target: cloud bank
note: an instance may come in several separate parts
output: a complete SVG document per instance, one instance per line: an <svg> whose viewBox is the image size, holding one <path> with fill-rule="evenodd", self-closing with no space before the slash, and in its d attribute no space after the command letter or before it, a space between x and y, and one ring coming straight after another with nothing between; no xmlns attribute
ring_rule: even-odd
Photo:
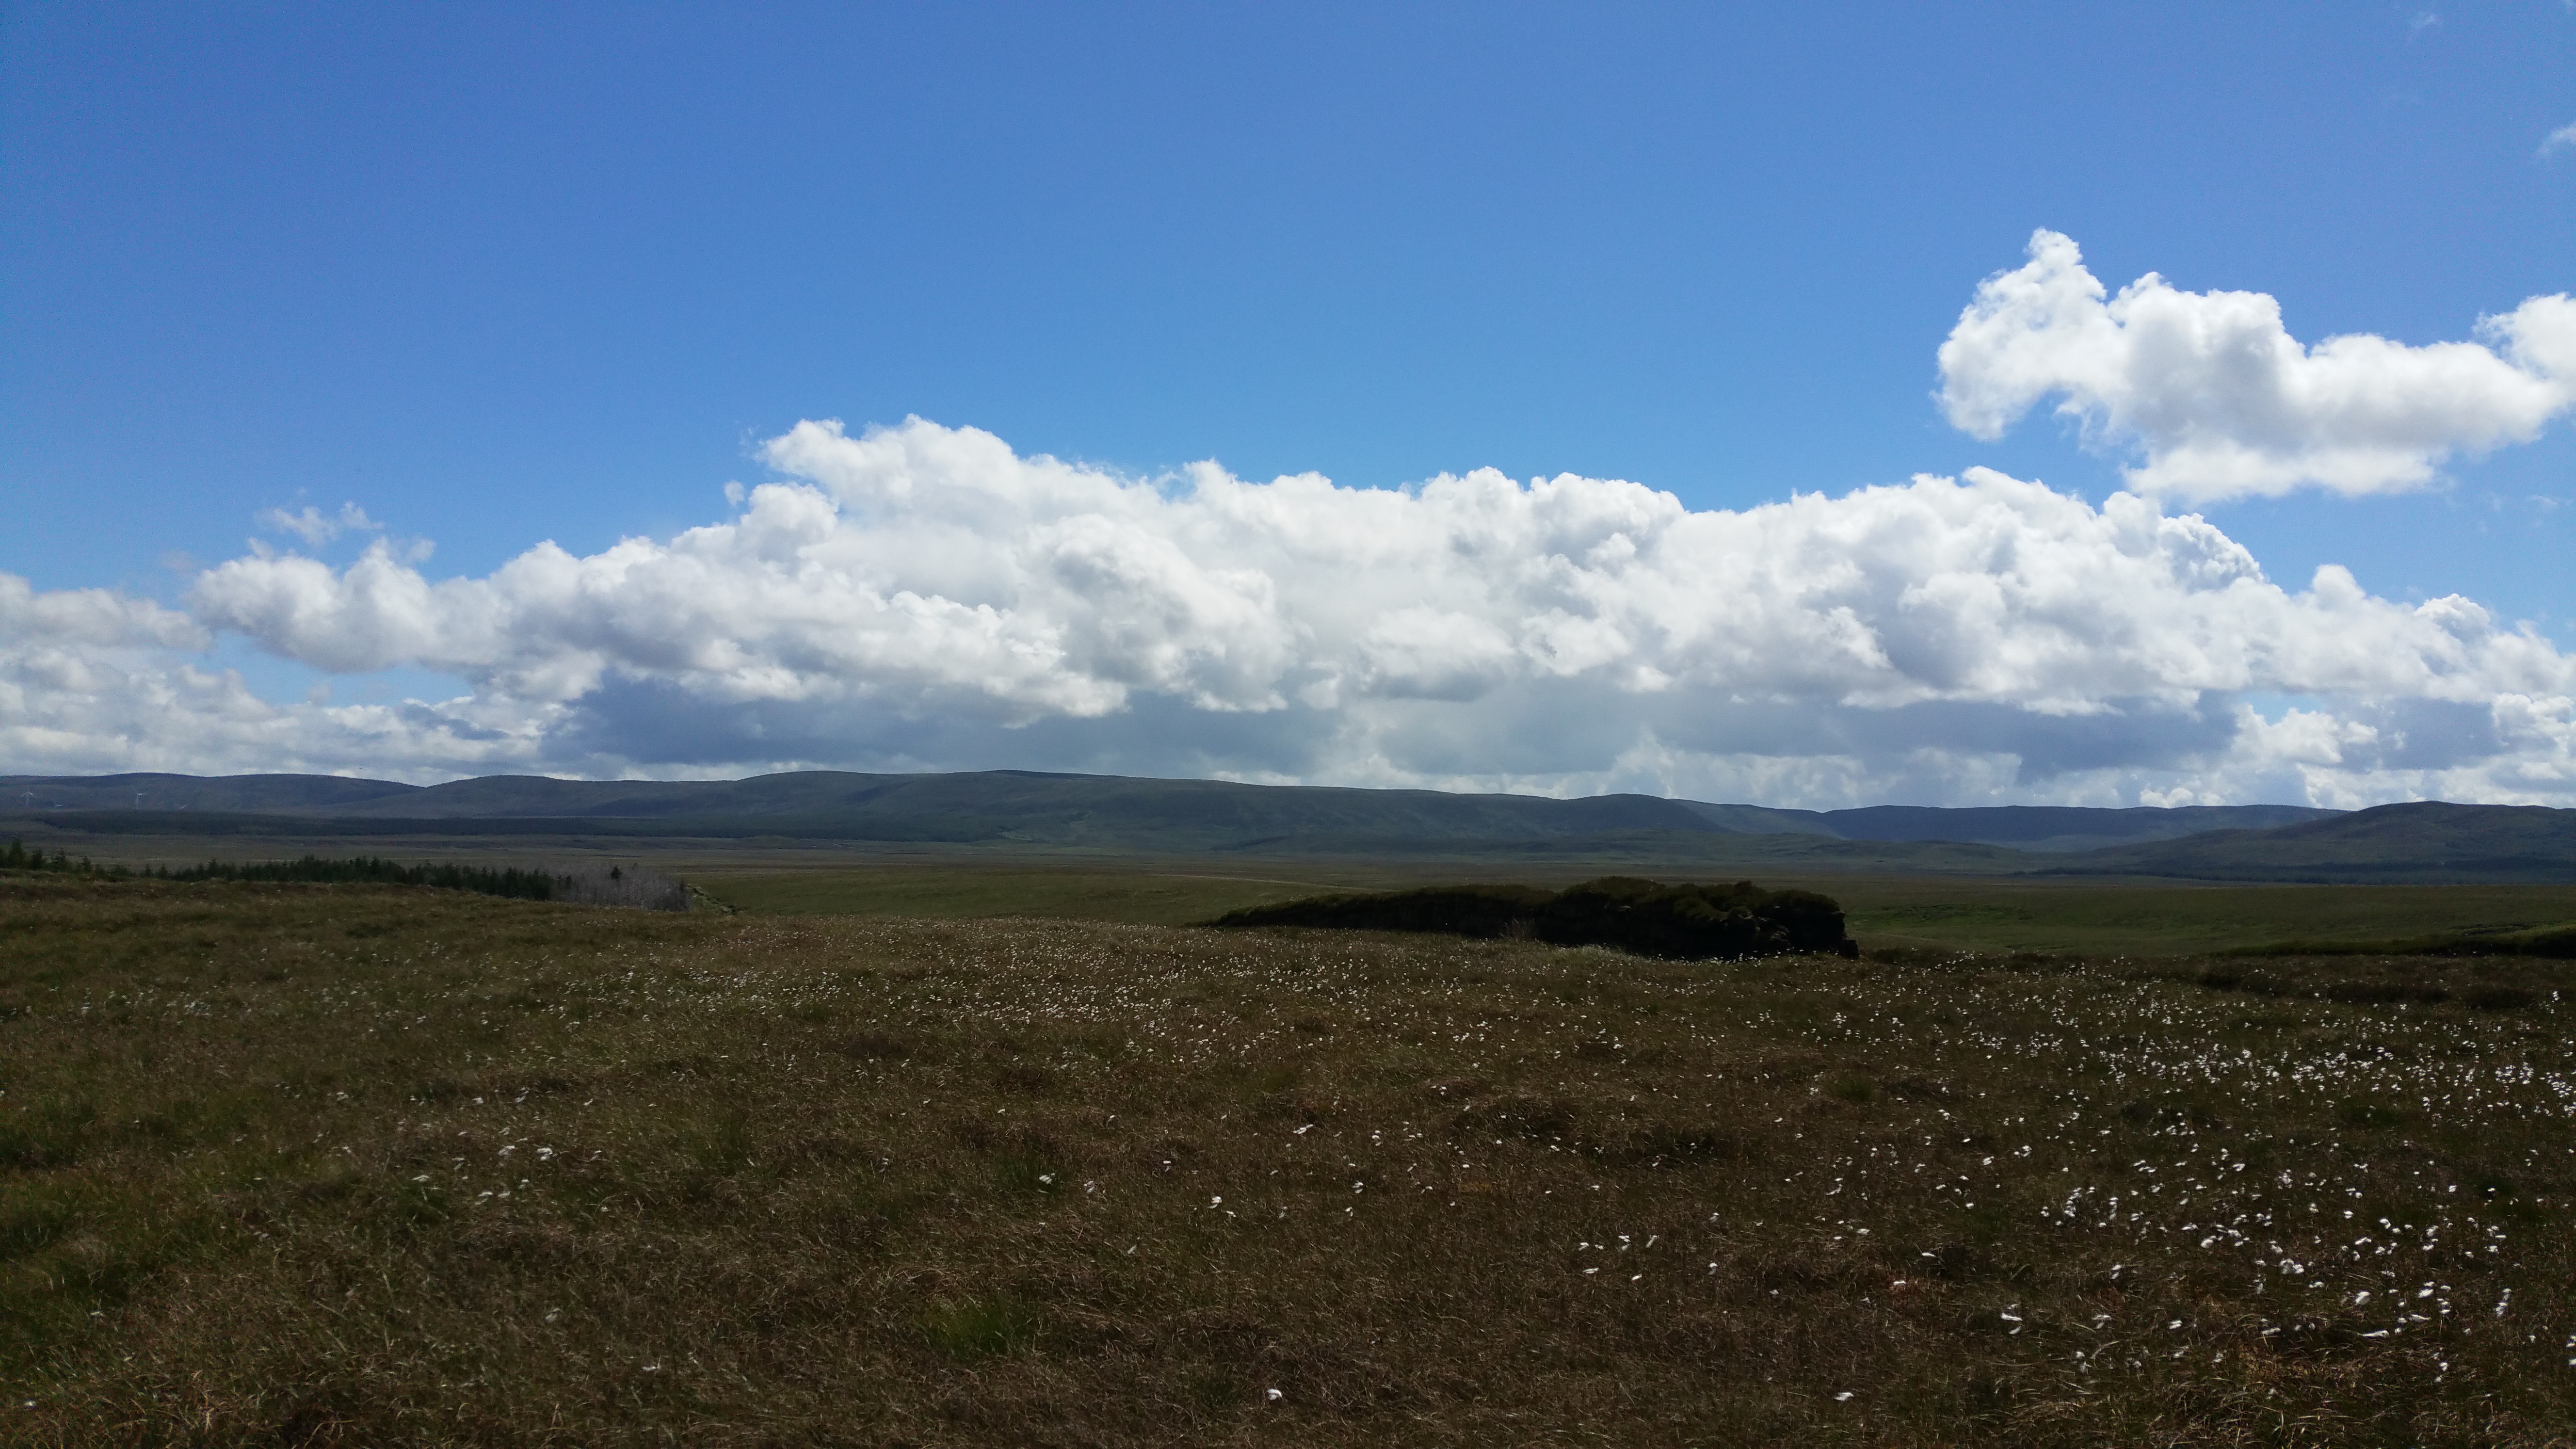
<svg viewBox="0 0 2576 1449"><path fill-rule="evenodd" d="M2479 320L2480 342L2411 347L2368 334L2334 337L2307 348L2286 332L2276 299L2257 292L2179 292L2153 272L2108 296L2068 237L2044 229L2033 236L2026 265L1983 282L1939 353L1942 406L1954 426L1991 441L2048 397L2099 446L2143 451L2144 461L2126 471L2131 488L2185 504L2282 493L2310 485L2352 495L2396 491L2426 484L2447 456L2535 439L2549 422L2576 407L2576 301L2563 294L2528 299L2512 312Z"/></svg>
<svg viewBox="0 0 2576 1449"><path fill-rule="evenodd" d="M1016 451L993 434L918 420L852 434L836 422L803 422L763 448L774 475L717 523L580 557L543 542L486 576L431 578L421 552L377 539L346 565L263 548L197 574L183 612L99 590L42 594L0 575L0 771L332 769L426 780L470 773L729 775L776 767L1021 768L1576 793L1624 789L1781 804L2370 802L2418 797L2576 804L2576 660L2460 596L2410 606L2370 595L2339 567L2284 586L2216 525L2158 500L2230 488L2398 486L2450 450L2526 435L2564 405L2568 303L2540 298L2485 326L2497 349L2336 339L2309 351L2286 338L2270 298L2174 293L2151 276L2107 302L2066 239L2040 233L2029 265L1986 282L1942 353L1948 407L1970 431L1994 432L2050 394L2103 435L2144 448L2138 487L2097 504L1989 470L1708 512L1636 483L1571 475L1519 481L1485 469L1400 490L1342 488L1315 474L1250 481L1208 463L1149 479ZM195 656L223 636L333 674L421 668L461 680L455 699L394 705L272 704ZM374 521L306 509L317 538ZM2257 408L2236 380L2272 388Z"/></svg>

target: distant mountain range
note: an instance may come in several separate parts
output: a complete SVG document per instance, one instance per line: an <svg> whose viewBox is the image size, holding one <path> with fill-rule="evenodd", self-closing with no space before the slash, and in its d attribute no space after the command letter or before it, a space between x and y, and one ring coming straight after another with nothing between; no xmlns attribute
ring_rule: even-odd
<svg viewBox="0 0 2576 1449"><path fill-rule="evenodd" d="M581 781L502 775L429 786L312 775L0 777L0 832L325 837L557 835L1022 844L1121 852L1613 860L1641 864L2143 875L2222 880L2576 880L2576 810L2431 804L2397 805L2350 813L2286 806L2100 809L2071 807L1883 807L1815 812L1624 794L1569 800L1517 795L1283 786L1004 771L907 775L814 771L713 782Z"/></svg>

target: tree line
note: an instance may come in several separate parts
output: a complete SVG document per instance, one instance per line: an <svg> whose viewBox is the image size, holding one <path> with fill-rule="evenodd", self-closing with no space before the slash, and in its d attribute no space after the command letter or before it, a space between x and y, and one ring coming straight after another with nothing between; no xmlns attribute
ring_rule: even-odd
<svg viewBox="0 0 2576 1449"><path fill-rule="evenodd" d="M631 872L615 865L602 872L593 867L567 872L539 868L487 867L449 863L406 865L372 855L330 860L309 854L295 860L246 863L215 861L184 867L101 865L58 849L51 854L14 839L0 853L0 870L44 872L103 879L145 879L178 882L217 881L408 885L450 889L515 899L629 905L663 909L687 909L684 886L640 867Z"/></svg>

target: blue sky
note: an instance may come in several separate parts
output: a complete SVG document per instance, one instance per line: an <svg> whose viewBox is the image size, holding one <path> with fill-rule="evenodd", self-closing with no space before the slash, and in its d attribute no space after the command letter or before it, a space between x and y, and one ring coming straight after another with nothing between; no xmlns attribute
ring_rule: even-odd
<svg viewBox="0 0 2576 1449"><path fill-rule="evenodd" d="M1989 441L1945 418L1935 353L1984 278L2020 266L2034 229L2066 233L2110 290L2154 270L2179 290L2268 293L2299 342L2364 332L2412 345L2471 340L2477 319L2576 286L2576 144L2546 144L2576 118L2576 7L2529 3L2449 6L1292 7L11 7L0 21L0 562L37 592L100 589L185 612L201 570L263 545L346 564L375 532L300 540L260 526L264 510L357 506L391 538L434 540L422 577L481 579L544 539L577 556L732 518L722 485L781 478L767 445L809 418L893 426L911 415L1136 479L1209 458L1246 481L1314 470L1350 488L1397 488L1450 472L1635 480L1695 510L1735 510L1983 466L2100 505L2140 456L2037 410ZM2562 415L2530 442L2451 452L2411 491L2184 500L2293 591L2330 563L2397 605L2458 593L2576 646L2576 440ZM281 707L328 683L342 701L491 687L433 650L332 656L208 613L195 657ZM568 774L824 761L813 755L653 759L615 750L524 762ZM1514 772L1464 764L1411 777L1559 789L1618 782L1597 763ZM1284 768L1214 754L1187 772L1368 779L1374 766ZM2310 696L2277 679L2230 695L2276 718ZM22 745L21 763L149 764L162 754L53 755ZM474 772L471 760L425 755L384 772ZM291 748L277 766L363 768Z"/></svg>

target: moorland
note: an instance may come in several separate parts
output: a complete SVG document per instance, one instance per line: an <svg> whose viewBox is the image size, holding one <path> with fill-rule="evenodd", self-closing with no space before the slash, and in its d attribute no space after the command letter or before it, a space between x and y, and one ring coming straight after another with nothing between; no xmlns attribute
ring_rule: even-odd
<svg viewBox="0 0 2576 1449"><path fill-rule="evenodd" d="M1603 859L1181 853L1119 856L1049 844L584 835L400 838L442 858L636 860L689 880L696 910L648 912L402 886L0 875L0 1441L35 1444L877 1444L1411 1443L2564 1444L2576 1419L2576 963L2523 953L2423 954L2429 943L2513 943L2576 915L2569 884L2251 884L2085 875L1768 870L1758 882L1837 898L1863 955L1678 962L1528 940L1196 925L1248 905L1481 876L1556 889L1605 872ZM96 833L137 862L278 849L281 838Z"/></svg>

